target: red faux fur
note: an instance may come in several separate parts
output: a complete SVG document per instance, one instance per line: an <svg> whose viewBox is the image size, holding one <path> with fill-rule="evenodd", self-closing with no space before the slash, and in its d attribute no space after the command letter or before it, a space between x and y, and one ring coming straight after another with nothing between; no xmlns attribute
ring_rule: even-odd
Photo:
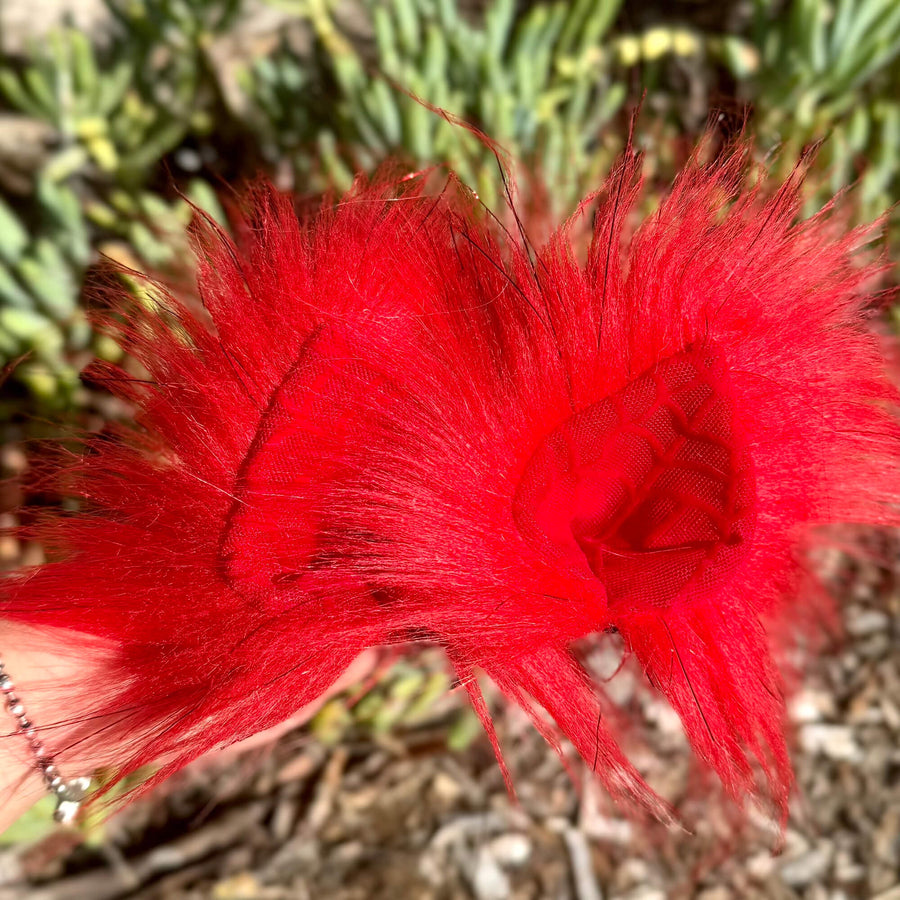
<svg viewBox="0 0 900 900"><path fill-rule="evenodd" d="M274 725L319 695L364 647L423 636L442 643L491 732L474 674L482 669L555 740L540 710L547 711L615 796L668 812L623 755L601 716L600 687L590 683L569 650L573 640L615 627L653 684L675 707L695 748L737 797L757 790L750 759L760 762L782 815L793 783L784 736L784 704L765 624L796 597L798 544L815 525L846 520L895 524L900 438L880 347L863 322L864 286L874 273L854 255L871 231L843 232L830 211L799 223L799 178L770 198L744 186L748 151L739 147L712 164L690 163L660 208L626 240L626 225L639 194L639 160L629 153L597 197L596 226L586 263L578 262L567 223L537 252L501 229L453 180L435 197L420 178L366 182L310 220L298 222L290 201L267 190L257 193L236 245L206 225L198 228L199 290L207 315L197 315L170 297L164 311L119 305L121 342L151 373L146 384L111 370L113 389L139 409L133 432L90 440L72 483L82 511L53 521L42 533L63 558L5 583L0 610L8 618L95 635L112 643L116 656L109 680L91 686L93 743L129 749L112 760L121 775L161 758L168 774L211 748Z"/></svg>

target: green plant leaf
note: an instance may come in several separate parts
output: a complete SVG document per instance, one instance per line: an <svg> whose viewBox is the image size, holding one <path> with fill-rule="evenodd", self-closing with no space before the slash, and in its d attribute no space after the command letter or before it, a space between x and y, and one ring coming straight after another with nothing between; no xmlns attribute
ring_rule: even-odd
<svg viewBox="0 0 900 900"><path fill-rule="evenodd" d="M13 264L20 258L28 243L28 235L18 218L9 206L0 198L0 260Z"/></svg>

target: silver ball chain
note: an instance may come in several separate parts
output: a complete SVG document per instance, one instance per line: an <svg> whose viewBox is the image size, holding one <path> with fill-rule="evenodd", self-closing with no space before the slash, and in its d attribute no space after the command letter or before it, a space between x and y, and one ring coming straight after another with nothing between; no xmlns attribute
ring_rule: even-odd
<svg viewBox="0 0 900 900"><path fill-rule="evenodd" d="M28 742L37 767L48 791L56 798L57 804L53 817L58 823L69 824L74 820L90 786L91 779L86 776L65 781L60 774L52 757L39 739L35 725L28 717L23 703L16 693L14 684L0 657L0 691L5 697L6 708L17 721L17 732L23 735Z"/></svg>

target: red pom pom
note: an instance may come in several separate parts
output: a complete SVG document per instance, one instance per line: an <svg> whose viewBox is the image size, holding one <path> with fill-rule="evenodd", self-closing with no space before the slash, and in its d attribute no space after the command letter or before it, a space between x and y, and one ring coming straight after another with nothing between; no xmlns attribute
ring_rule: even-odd
<svg viewBox="0 0 900 900"><path fill-rule="evenodd" d="M201 316L170 298L165 311L128 308L120 339L151 373L144 385L114 373L113 389L138 405L134 432L91 440L73 481L85 508L44 529L64 558L3 585L2 615L101 637L115 652L107 678L87 689L100 720L87 727L95 744L128 748L119 775L161 757L167 774L207 750L275 724L323 692L363 647L425 635L444 644L489 732L492 728L473 675L482 669L555 740L539 709L550 714L614 794L669 814L624 757L600 713L605 701L569 650L575 639L616 628L652 683L675 707L695 748L737 796L757 790L751 759L759 760L783 815L792 781L784 734L784 703L766 625L797 600L798 546L817 525L843 520L896 524L899 433L881 348L864 323L865 286L876 270L858 262L856 251L870 231L844 233L830 210L799 223L799 178L767 200L758 189L743 190L746 151L738 149L709 165L691 162L663 204L626 242L622 236L639 193L638 160L629 154L600 193L594 236L585 265L572 247L572 220L539 253L496 227L467 192L452 182L436 197L416 178L359 185L338 204L301 223L285 198L259 193L236 246L207 226L199 229Z"/></svg>

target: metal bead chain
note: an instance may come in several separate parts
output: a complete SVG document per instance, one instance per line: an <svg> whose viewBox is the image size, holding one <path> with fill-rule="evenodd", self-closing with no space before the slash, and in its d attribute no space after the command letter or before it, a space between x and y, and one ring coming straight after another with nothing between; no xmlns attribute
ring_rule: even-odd
<svg viewBox="0 0 900 900"><path fill-rule="evenodd" d="M34 723L28 719L23 703L15 692L15 685L6 670L2 658L0 658L0 692L4 695L6 708L17 721L17 731L27 739L37 766L47 789L56 799L57 803L53 816L56 821L65 824L72 823L90 787L91 779L83 777L65 781L60 774L52 757L39 739Z"/></svg>

